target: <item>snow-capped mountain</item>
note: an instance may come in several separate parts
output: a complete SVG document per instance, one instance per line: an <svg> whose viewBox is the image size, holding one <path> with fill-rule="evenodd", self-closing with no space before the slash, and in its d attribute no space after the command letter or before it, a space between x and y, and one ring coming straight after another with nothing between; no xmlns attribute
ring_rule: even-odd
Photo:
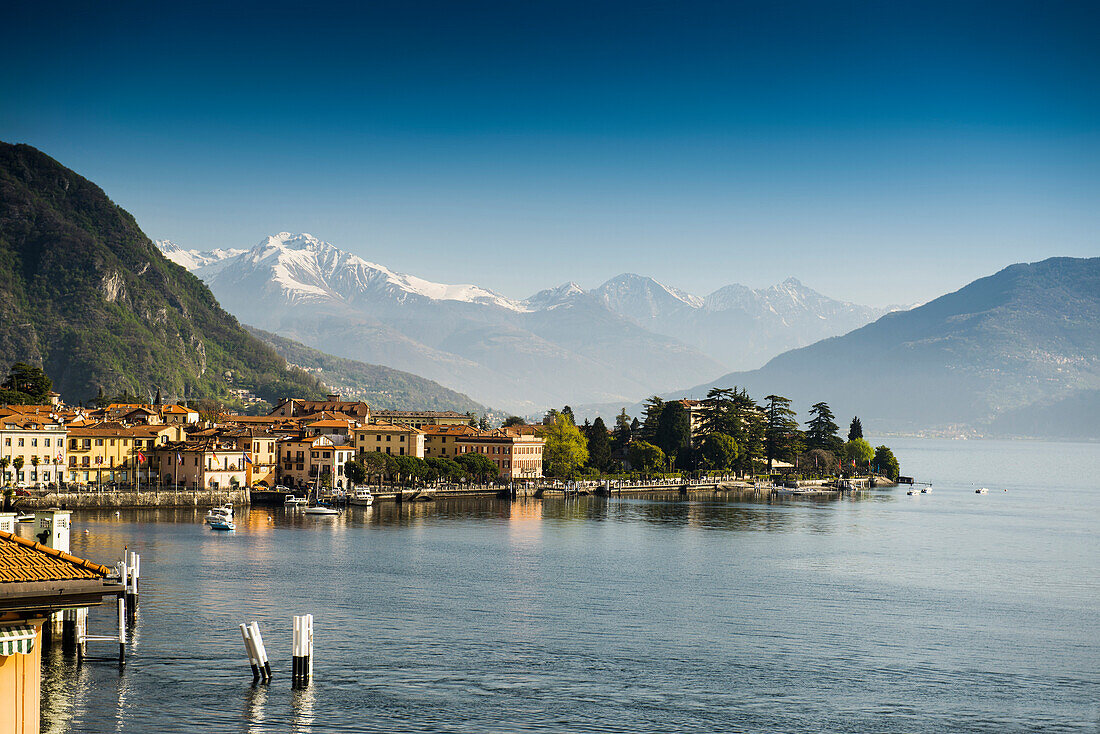
<svg viewBox="0 0 1100 734"><path fill-rule="evenodd" d="M704 299L659 282L651 278L635 274L625 273L610 279L592 292L614 311L639 320L659 318L686 308L697 309L703 305Z"/></svg>
<svg viewBox="0 0 1100 734"><path fill-rule="evenodd" d="M199 268L212 266L244 253L245 249L218 249L207 251L201 251L194 249L185 250L177 244L169 240L156 240L155 244L168 259L190 271L194 271Z"/></svg>
<svg viewBox="0 0 1100 734"><path fill-rule="evenodd" d="M267 288L276 287L288 304L331 300L350 304L383 296L400 302L413 298L441 301L455 301L497 306L514 311L526 310L522 304L475 285L454 285L437 283L394 271L342 250L307 233L297 234L283 232L266 238L250 250L216 250L210 253L176 250L185 255L194 253L195 265L190 268L202 279L210 281L228 269L224 278L240 282L256 280L257 275L267 282ZM233 253L221 258L215 253Z"/></svg>
<svg viewBox="0 0 1100 734"><path fill-rule="evenodd" d="M522 412L568 403L627 400L686 383L693 376L701 380L719 374L725 366L675 338L656 334L614 311L573 283L519 302L475 285L447 285L396 272L306 234L278 233L236 256L194 268L195 274L206 281L221 304L243 322L301 342L331 354L410 371L467 393L481 403Z"/></svg>

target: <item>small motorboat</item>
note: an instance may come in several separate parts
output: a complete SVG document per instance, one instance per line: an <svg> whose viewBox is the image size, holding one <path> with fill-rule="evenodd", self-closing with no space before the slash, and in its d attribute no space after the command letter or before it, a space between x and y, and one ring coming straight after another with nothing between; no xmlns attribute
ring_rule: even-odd
<svg viewBox="0 0 1100 734"><path fill-rule="evenodd" d="M922 492L916 489L911 489L907 491L907 495L910 496L918 495Z"/></svg>
<svg viewBox="0 0 1100 734"><path fill-rule="evenodd" d="M211 522L209 523L212 530L229 531L235 531L235 525L233 521L228 519L226 520L222 520Z"/></svg>
<svg viewBox="0 0 1100 734"><path fill-rule="evenodd" d="M983 487L975 490L975 493L980 494L986 494L988 493L988 489Z"/></svg>
<svg viewBox="0 0 1100 734"><path fill-rule="evenodd" d="M920 491L922 494L931 493L932 488L933 487L929 486L921 489Z"/></svg>
<svg viewBox="0 0 1100 734"><path fill-rule="evenodd" d="M206 515L204 519L206 523L211 524L220 521L232 521L233 517L233 509L231 505L225 505L218 507L212 508Z"/></svg>
<svg viewBox="0 0 1100 734"><path fill-rule="evenodd" d="M304 508L303 512L308 515L330 516L339 515L340 510L322 505L316 505L314 506L309 506Z"/></svg>
<svg viewBox="0 0 1100 734"><path fill-rule="evenodd" d="M307 504L308 500L302 497L298 497L292 494L286 494L284 501L284 507L296 507Z"/></svg>
<svg viewBox="0 0 1100 734"><path fill-rule="evenodd" d="M363 506L371 506L373 503L373 496L369 489L363 488L355 490L353 494L349 496L348 502L352 505Z"/></svg>

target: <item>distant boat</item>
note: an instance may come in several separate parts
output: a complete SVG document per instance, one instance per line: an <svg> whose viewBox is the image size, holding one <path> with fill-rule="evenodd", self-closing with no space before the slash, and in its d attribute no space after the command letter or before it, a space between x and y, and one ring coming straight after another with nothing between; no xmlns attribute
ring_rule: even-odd
<svg viewBox="0 0 1100 734"><path fill-rule="evenodd" d="M232 520L220 520L209 523L212 530L231 531L235 530L235 525Z"/></svg>
<svg viewBox="0 0 1100 734"><path fill-rule="evenodd" d="M918 495L922 492L921 491L916 489L911 489L907 491L907 495L911 496Z"/></svg>
<svg viewBox="0 0 1100 734"><path fill-rule="evenodd" d="M923 493L930 493L932 489L931 485L928 485L930 486L921 489L920 492Z"/></svg>
<svg viewBox="0 0 1100 734"><path fill-rule="evenodd" d="M315 515L328 516L339 515L340 511L334 508L319 505L306 507L304 508L303 512L308 515Z"/></svg>
<svg viewBox="0 0 1100 734"><path fill-rule="evenodd" d="M286 494L284 501L284 506L289 507L295 507L308 504L308 500L305 498L298 497L292 494Z"/></svg>
<svg viewBox="0 0 1100 734"><path fill-rule="evenodd" d="M975 493L980 494L986 494L988 493L988 489L983 487L975 490Z"/></svg>

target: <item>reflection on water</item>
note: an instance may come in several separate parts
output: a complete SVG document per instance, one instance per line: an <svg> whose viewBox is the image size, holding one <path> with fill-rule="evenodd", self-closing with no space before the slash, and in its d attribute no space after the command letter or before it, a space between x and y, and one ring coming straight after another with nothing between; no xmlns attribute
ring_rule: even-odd
<svg viewBox="0 0 1100 734"><path fill-rule="evenodd" d="M54 648L44 658L44 730L51 732L520 731L913 731L1094 730L1100 691L1100 645L1092 622L1100 587L1097 571L1100 489L1082 477L1098 476L1100 464L1092 447L1047 446L1040 485L1030 479L1029 447L923 443L897 449L908 471L937 483L935 494L908 498L900 488L847 497L775 499L718 492L509 501L471 498L349 509L337 517L313 517L279 507L240 510L236 533L210 531L198 510L79 513L74 519L74 552L110 563L126 545L142 555L143 585L127 665L93 661L81 667ZM314 684L297 692L290 687L291 616L306 613L316 615ZM254 620L261 626L275 676L271 684L254 686L237 625ZM110 630L113 610L92 609L90 629ZM1006 494L974 495L971 484L1010 487Z"/></svg>

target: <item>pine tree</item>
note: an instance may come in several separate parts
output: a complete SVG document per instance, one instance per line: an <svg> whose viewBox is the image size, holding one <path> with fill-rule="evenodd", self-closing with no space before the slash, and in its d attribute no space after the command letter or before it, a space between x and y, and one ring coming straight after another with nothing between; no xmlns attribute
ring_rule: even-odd
<svg viewBox="0 0 1100 734"><path fill-rule="evenodd" d="M834 421L834 415L828 405L823 402L818 402L811 407L810 412L813 417L807 424L806 441L809 450L818 449L838 453L843 449L843 440L838 436L839 427Z"/></svg>
<svg viewBox="0 0 1100 734"><path fill-rule="evenodd" d="M765 433L765 449L769 472L771 471L774 459L789 455L794 446L796 432L798 424L795 418L795 413L790 407L791 401L784 397L772 394L765 397L767 403L765 407L766 424Z"/></svg>
<svg viewBox="0 0 1100 734"><path fill-rule="evenodd" d="M611 462L611 443L606 426L601 417L597 417L591 426L587 427L586 434L588 441L589 460L588 464L602 472L607 470Z"/></svg>
<svg viewBox="0 0 1100 734"><path fill-rule="evenodd" d="M855 416L852 420L848 434L848 440L851 441L858 438L863 438L864 436L861 422L858 416Z"/></svg>

